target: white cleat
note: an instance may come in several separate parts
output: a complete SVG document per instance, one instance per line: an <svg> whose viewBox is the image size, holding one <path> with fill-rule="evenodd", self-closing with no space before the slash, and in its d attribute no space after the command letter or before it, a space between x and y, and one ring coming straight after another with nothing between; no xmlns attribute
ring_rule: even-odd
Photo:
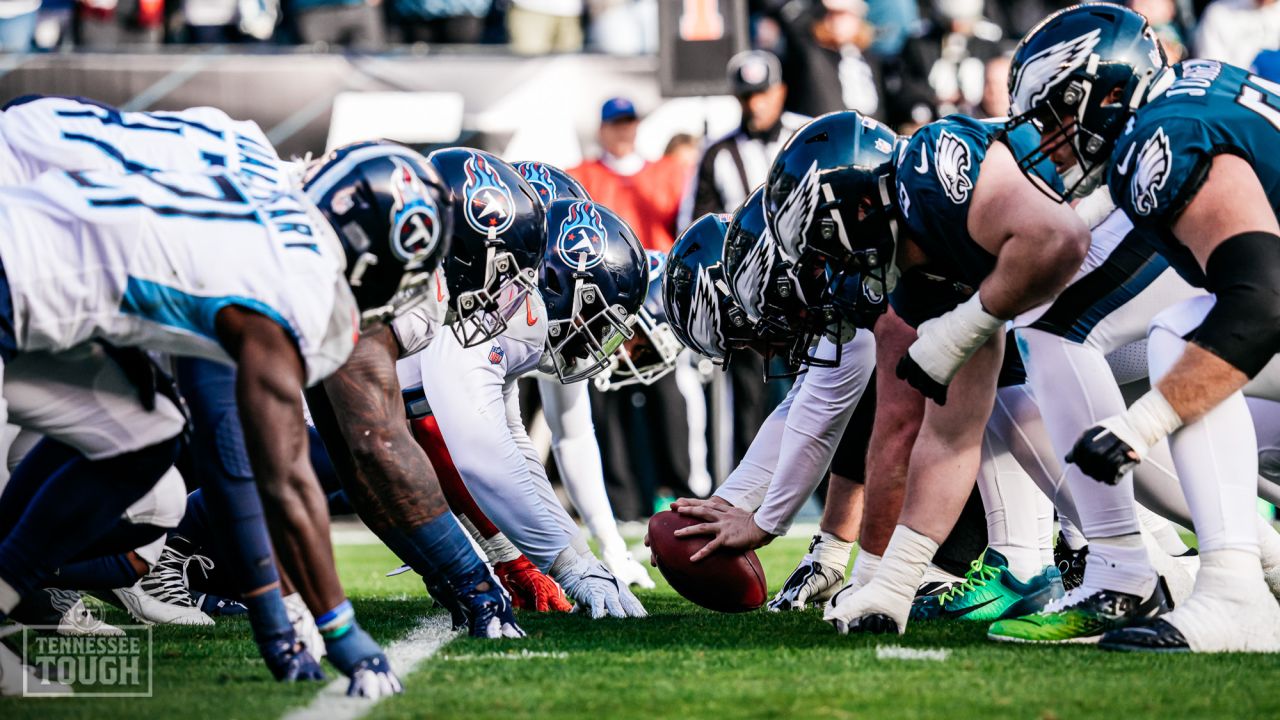
<svg viewBox="0 0 1280 720"><path fill-rule="evenodd" d="M0 644L0 696L11 697L39 695L43 696L56 695L63 696L75 694L71 687L55 681L46 681L39 677L31 667L23 664L18 656L5 645Z"/></svg>
<svg viewBox="0 0 1280 720"><path fill-rule="evenodd" d="M58 623L57 630L58 635L73 637L95 636L102 637L121 637L125 635L123 630L107 623L89 611L81 595L75 591L58 590L60 597L55 597L53 606L63 611Z"/></svg>
<svg viewBox="0 0 1280 720"><path fill-rule="evenodd" d="M283 598L289 620L294 629L297 640L303 644L314 659L321 660L327 653L327 649L314 618L299 593L296 592Z"/></svg>
<svg viewBox="0 0 1280 720"><path fill-rule="evenodd" d="M602 559L603 564L620 580L630 586L651 589L655 588L655 583L644 566L640 562L636 561L631 553L626 551L618 553L604 553Z"/></svg>
<svg viewBox="0 0 1280 720"><path fill-rule="evenodd" d="M213 563L209 558L198 555L188 555L178 552L171 546L166 546L154 568L130 588L118 589L112 591L135 619L146 624L168 624L202 626L211 626L215 622L196 606L188 586L187 567L193 560L206 570L212 569Z"/></svg>
<svg viewBox="0 0 1280 720"><path fill-rule="evenodd" d="M1219 551L1203 554L1193 594L1162 618L1181 632L1193 652L1280 652L1280 608L1263 579L1256 556L1238 551Z"/></svg>

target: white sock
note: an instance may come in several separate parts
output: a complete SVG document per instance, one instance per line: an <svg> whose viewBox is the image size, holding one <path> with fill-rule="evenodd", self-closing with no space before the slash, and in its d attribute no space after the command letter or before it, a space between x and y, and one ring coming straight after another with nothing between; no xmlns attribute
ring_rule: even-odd
<svg viewBox="0 0 1280 720"><path fill-rule="evenodd" d="M986 514L989 547L1007 558L1009 570L1019 579L1029 579L1041 569L1039 545L1039 509L1037 499L1043 496L1010 453L1003 441L992 432L986 432L983 439L980 465L977 482Z"/></svg>
<svg viewBox="0 0 1280 720"><path fill-rule="evenodd" d="M1183 542L1176 528L1166 519L1152 512L1139 504L1137 508L1138 517L1143 529L1150 533L1164 552L1169 555L1175 557L1183 555L1189 550L1188 546Z"/></svg>
<svg viewBox="0 0 1280 720"><path fill-rule="evenodd" d="M1255 515L1255 522L1258 528L1260 557L1262 567L1268 571L1280 566L1280 534L1271 523L1260 515Z"/></svg>
<svg viewBox="0 0 1280 720"><path fill-rule="evenodd" d="M1054 533L1054 508L1052 502L1042 492L1037 500L1037 519L1039 558L1039 563L1041 567L1051 566L1055 564L1053 555Z"/></svg>
<svg viewBox="0 0 1280 720"><path fill-rule="evenodd" d="M864 585L874 578L878 570L881 560L881 556L865 550L860 550L854 560L850 583L856 588Z"/></svg>
<svg viewBox="0 0 1280 720"><path fill-rule="evenodd" d="M1068 547L1073 551L1077 551L1087 546L1088 542L1077 526L1072 523L1068 518L1060 514L1058 520L1062 536Z"/></svg>
<svg viewBox="0 0 1280 720"><path fill-rule="evenodd" d="M1150 557L1139 533L1109 538L1093 538L1089 545L1089 554L1083 584L1093 589L1105 589L1129 593L1144 598L1148 597L1154 589L1156 582L1156 575L1151 565Z"/></svg>

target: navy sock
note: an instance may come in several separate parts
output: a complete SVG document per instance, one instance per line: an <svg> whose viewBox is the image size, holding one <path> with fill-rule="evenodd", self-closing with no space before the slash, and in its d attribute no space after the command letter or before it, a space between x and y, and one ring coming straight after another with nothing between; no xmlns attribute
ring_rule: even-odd
<svg viewBox="0 0 1280 720"><path fill-rule="evenodd" d="M125 554L115 554L66 564L59 569L57 575L50 584L54 586L82 590L106 590L130 587L140 579L140 575Z"/></svg>
<svg viewBox="0 0 1280 720"><path fill-rule="evenodd" d="M476 585L489 580L488 568L475 551L466 532L450 512L446 512L404 534L415 550L431 567L435 574L458 592L471 591Z"/></svg>
<svg viewBox="0 0 1280 720"><path fill-rule="evenodd" d="M287 614L280 589L275 588L250 598L240 600L248 609L249 618L255 639L260 643L274 641L293 634L293 629Z"/></svg>
<svg viewBox="0 0 1280 720"><path fill-rule="evenodd" d="M349 677L360 661L382 654L381 648L355 621L354 612L349 601L344 600L340 605L316 619L317 625L325 640L328 657L331 663Z"/></svg>
<svg viewBox="0 0 1280 720"><path fill-rule="evenodd" d="M121 514L155 485L172 464L176 449L176 439L110 458L91 461L70 447L49 439L41 440L15 471L13 477L21 488L38 487L16 523L0 543L0 580L20 597L38 587L53 570L68 562L112 529L118 522ZM27 473L46 470L51 467L58 468L41 483L34 483ZM10 506L5 514L12 516L15 512ZM5 502L15 500L17 496L9 496Z"/></svg>

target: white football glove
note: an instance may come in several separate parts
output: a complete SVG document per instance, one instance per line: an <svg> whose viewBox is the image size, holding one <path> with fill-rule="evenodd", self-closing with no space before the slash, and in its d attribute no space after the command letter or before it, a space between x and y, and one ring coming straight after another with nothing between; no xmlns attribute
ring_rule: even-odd
<svg viewBox="0 0 1280 720"><path fill-rule="evenodd" d="M630 586L637 586L644 589L655 589L655 584L643 564L635 560L631 553L624 550L620 552L604 552L602 560L603 564L613 573L616 578Z"/></svg>
<svg viewBox="0 0 1280 720"><path fill-rule="evenodd" d="M590 554L580 555L571 547L567 547L557 557L550 569L550 574L576 603L572 612L589 612L592 619L607 617L643 617L647 615L643 606L624 583L620 582L597 558Z"/></svg>
<svg viewBox="0 0 1280 720"><path fill-rule="evenodd" d="M813 537L809 550L774 598L768 604L768 609L773 612L789 610L803 610L807 602L820 603L830 598L844 581L844 574L851 552L852 545L824 532Z"/></svg>

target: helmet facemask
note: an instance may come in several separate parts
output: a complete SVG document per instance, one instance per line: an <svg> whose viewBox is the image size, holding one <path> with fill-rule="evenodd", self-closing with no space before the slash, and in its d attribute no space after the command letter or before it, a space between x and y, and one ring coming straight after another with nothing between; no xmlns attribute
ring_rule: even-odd
<svg viewBox="0 0 1280 720"><path fill-rule="evenodd" d="M451 325L455 336L463 347L471 347L491 340L506 330L508 319L524 294L537 288L536 268L520 268L514 255L492 233L485 244L486 252L483 284L478 288L457 293L451 304Z"/></svg>
<svg viewBox="0 0 1280 720"><path fill-rule="evenodd" d="M615 351L605 372L595 377L594 383L598 391L605 391L638 384L647 386L653 384L674 370L680 353L684 349L669 324L654 317L646 308L642 307L632 328L635 336Z"/></svg>
<svg viewBox="0 0 1280 720"><path fill-rule="evenodd" d="M631 326L637 321L622 305L605 305L604 294L595 283L590 282L591 277L582 266L574 276L572 294L572 310L569 318L548 320L545 354L549 359L560 382L566 384L589 378L596 375L608 367L625 342L634 336ZM587 256L583 255L580 262L585 264Z"/></svg>

